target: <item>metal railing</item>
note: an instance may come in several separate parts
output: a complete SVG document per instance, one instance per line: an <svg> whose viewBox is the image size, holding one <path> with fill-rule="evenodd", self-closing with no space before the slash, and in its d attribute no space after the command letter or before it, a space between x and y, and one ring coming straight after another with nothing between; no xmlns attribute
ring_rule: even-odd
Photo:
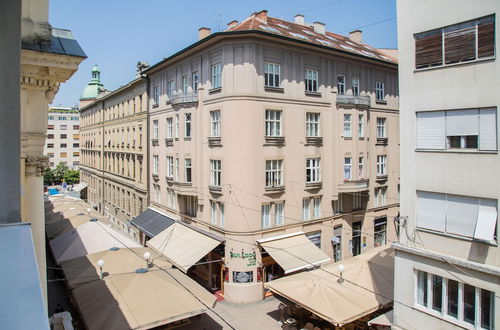
<svg viewBox="0 0 500 330"><path fill-rule="evenodd" d="M346 104L360 106L370 106L371 102L371 100L370 96L365 95L361 96L360 95L356 96L352 95L337 95L336 102L338 104Z"/></svg>
<svg viewBox="0 0 500 330"><path fill-rule="evenodd" d="M173 105L189 103L197 103L198 101L198 94L196 91L195 93L177 94L172 96L170 103Z"/></svg>

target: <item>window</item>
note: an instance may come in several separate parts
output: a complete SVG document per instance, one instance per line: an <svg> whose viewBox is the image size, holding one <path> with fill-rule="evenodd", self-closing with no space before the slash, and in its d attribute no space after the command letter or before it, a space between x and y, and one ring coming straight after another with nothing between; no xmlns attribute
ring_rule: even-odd
<svg viewBox="0 0 500 330"><path fill-rule="evenodd" d="M175 210L177 209L177 200L175 192L173 189L167 188L167 194L168 198L167 203L168 207Z"/></svg>
<svg viewBox="0 0 500 330"><path fill-rule="evenodd" d="M306 69L305 72L305 90L309 92L318 92L318 71L316 70Z"/></svg>
<svg viewBox="0 0 500 330"><path fill-rule="evenodd" d="M313 218L316 219L320 218L321 216L321 197L319 196L317 197L313 197Z"/></svg>
<svg viewBox="0 0 500 330"><path fill-rule="evenodd" d="M66 117L62 116L60 116L59 115L58 120L66 120Z"/></svg>
<svg viewBox="0 0 500 330"><path fill-rule="evenodd" d="M438 313L439 317L455 322L465 328L465 323L471 324L474 328L489 329L494 329L494 292L476 287L437 275L428 273L420 270L416 270L416 304L425 309Z"/></svg>
<svg viewBox="0 0 500 330"><path fill-rule="evenodd" d="M175 86L174 80L171 80L167 82L167 95L170 101L172 99L174 94Z"/></svg>
<svg viewBox="0 0 500 330"><path fill-rule="evenodd" d="M360 222L356 222L352 224L352 245L351 252L353 256L359 255L361 252L361 233L362 223Z"/></svg>
<svg viewBox="0 0 500 330"><path fill-rule="evenodd" d="M358 178L360 179L364 178L364 157L359 157L358 160Z"/></svg>
<svg viewBox="0 0 500 330"><path fill-rule="evenodd" d="M380 117L378 117L377 120L377 138L386 138L386 118Z"/></svg>
<svg viewBox="0 0 500 330"><path fill-rule="evenodd" d="M214 111L210 111L211 125L211 137L220 137L221 135L221 127L220 114L220 110L216 110Z"/></svg>
<svg viewBox="0 0 500 330"><path fill-rule="evenodd" d="M357 77L352 77L351 84L352 82L352 91L354 96L359 96L360 89L359 82L359 78Z"/></svg>
<svg viewBox="0 0 500 330"><path fill-rule="evenodd" d="M174 118L170 117L166 119L167 121L167 138L173 138L173 119Z"/></svg>
<svg viewBox="0 0 500 330"><path fill-rule="evenodd" d="M79 156L79 152L73 152L73 157L78 157Z"/></svg>
<svg viewBox="0 0 500 330"><path fill-rule="evenodd" d="M350 157L345 157L344 160L344 180L351 180L352 178L352 158Z"/></svg>
<svg viewBox="0 0 500 330"><path fill-rule="evenodd" d="M65 143L61 143L60 146L60 148L66 148L67 146L67 144Z"/></svg>
<svg viewBox="0 0 500 330"><path fill-rule="evenodd" d="M430 192L417 191L417 227L444 233L450 235L456 235L484 241L492 241L496 240L497 211L497 200Z"/></svg>
<svg viewBox="0 0 500 330"><path fill-rule="evenodd" d="M314 231L316 232L306 233L306 237L318 248L320 249L321 247L321 231Z"/></svg>
<svg viewBox="0 0 500 330"><path fill-rule="evenodd" d="M349 138L352 137L351 117L351 115L349 114L344 114L344 126L343 135L345 138Z"/></svg>
<svg viewBox="0 0 500 330"><path fill-rule="evenodd" d="M364 138L364 114L359 114L358 117L358 137L360 138Z"/></svg>
<svg viewBox="0 0 500 330"><path fill-rule="evenodd" d="M156 84L153 88L153 105L158 105L159 103L159 86L157 85Z"/></svg>
<svg viewBox="0 0 500 330"><path fill-rule="evenodd" d="M79 128L79 125L73 125L73 130L79 130L80 126Z"/></svg>
<svg viewBox="0 0 500 330"><path fill-rule="evenodd" d="M383 102L385 97L384 86L384 82L377 81L376 84L376 101L381 102Z"/></svg>
<svg viewBox="0 0 500 330"><path fill-rule="evenodd" d="M198 89L199 79L199 75L198 71L196 71L192 73L192 86L193 92L196 92Z"/></svg>
<svg viewBox="0 0 500 330"><path fill-rule="evenodd" d="M53 143L49 143L48 145L47 143L47 148L54 148L54 144Z"/></svg>
<svg viewBox="0 0 500 330"><path fill-rule="evenodd" d="M78 134L73 134L73 139L77 140L78 139L80 138L80 135Z"/></svg>
<svg viewBox="0 0 500 330"><path fill-rule="evenodd" d="M275 211L275 224L276 226L283 225L284 223L284 202L280 202L278 203L274 203Z"/></svg>
<svg viewBox="0 0 500 330"><path fill-rule="evenodd" d="M343 75L337 75L337 83L338 95L344 95L345 93L345 76Z"/></svg>
<svg viewBox="0 0 500 330"><path fill-rule="evenodd" d="M158 139L158 134L159 134L158 130L159 130L158 120L154 120L153 123L153 139Z"/></svg>
<svg viewBox="0 0 500 330"><path fill-rule="evenodd" d="M261 223L262 229L269 228L275 226L280 226L284 224L284 202L275 202L271 203L262 204L261 211Z"/></svg>
<svg viewBox="0 0 500 330"><path fill-rule="evenodd" d="M307 159L306 160L306 182L309 183L321 182L320 171L320 158L309 158Z"/></svg>
<svg viewBox="0 0 500 330"><path fill-rule="evenodd" d="M67 153L65 152L61 152L60 155L60 157L64 157L63 158L67 157Z"/></svg>
<svg viewBox="0 0 500 330"><path fill-rule="evenodd" d="M310 112L306 113L306 137L320 137L320 113L308 113Z"/></svg>
<svg viewBox="0 0 500 330"><path fill-rule="evenodd" d="M178 182L179 182L179 158L175 158L175 181Z"/></svg>
<svg viewBox="0 0 500 330"><path fill-rule="evenodd" d="M354 192L353 194L352 192L352 201L353 201L352 205L352 209L353 211L362 209L362 193L358 192Z"/></svg>
<svg viewBox="0 0 500 330"><path fill-rule="evenodd" d="M375 189L374 207L381 207L386 205L386 197L387 187L379 187Z"/></svg>
<svg viewBox="0 0 500 330"><path fill-rule="evenodd" d="M276 87L276 88L280 87L281 80L280 76L281 72L281 69L279 64L269 63L264 63L264 70L265 86L268 87Z"/></svg>
<svg viewBox="0 0 500 330"><path fill-rule="evenodd" d="M342 225L338 225L334 226L334 234L332 239L333 251L333 256L334 262L338 262L338 261L342 260L342 247L341 249L342 241Z"/></svg>
<svg viewBox="0 0 500 330"><path fill-rule="evenodd" d="M219 160L210 160L211 168L211 179L210 184L213 186L219 187L221 184L221 161Z"/></svg>
<svg viewBox="0 0 500 330"><path fill-rule="evenodd" d="M49 139L54 139L54 134L48 134L47 137Z"/></svg>
<svg viewBox="0 0 500 330"><path fill-rule="evenodd" d="M185 124L184 131L186 139L191 137L191 119L192 121L191 113L186 113L185 116Z"/></svg>
<svg viewBox="0 0 500 330"><path fill-rule="evenodd" d="M68 128L68 126L66 125L60 125L60 129L63 130L67 130Z"/></svg>
<svg viewBox="0 0 500 330"><path fill-rule="evenodd" d="M160 186L155 184L153 184L154 196L154 201L159 202L160 202Z"/></svg>
<svg viewBox="0 0 500 330"><path fill-rule="evenodd" d="M387 227L387 219L388 218L384 217L383 218L375 219L374 222L374 246L377 247L382 246L387 244L387 233L386 235Z"/></svg>
<svg viewBox="0 0 500 330"><path fill-rule="evenodd" d="M47 156L50 157L54 157L54 153L48 153Z"/></svg>
<svg viewBox="0 0 500 330"><path fill-rule="evenodd" d="M221 63L212 65L211 69L212 75L212 87L213 89L217 88L221 88Z"/></svg>
<svg viewBox="0 0 500 330"><path fill-rule="evenodd" d="M385 155L378 155L377 158L377 176L387 176L387 156Z"/></svg>
<svg viewBox="0 0 500 330"><path fill-rule="evenodd" d="M48 125L47 129L49 130L53 130L54 129L54 125Z"/></svg>
<svg viewBox="0 0 500 330"><path fill-rule="evenodd" d="M266 187L279 187L283 186L283 170L282 168L283 164L283 160L266 160Z"/></svg>
<svg viewBox="0 0 500 330"><path fill-rule="evenodd" d="M192 181L192 163L190 158L186 158L185 161L185 182L187 183L191 183Z"/></svg>
<svg viewBox="0 0 500 330"><path fill-rule="evenodd" d="M490 58L495 56L495 15L485 17L421 33L415 35L415 64L417 69L433 67Z"/></svg>
<svg viewBox="0 0 500 330"><path fill-rule="evenodd" d="M187 75L183 75L185 76L182 76L183 94L187 94L188 92L189 84L189 80Z"/></svg>
<svg viewBox="0 0 500 330"><path fill-rule="evenodd" d="M278 110L266 110L265 115L266 113L265 122L265 135L268 137L281 137L281 121L282 111Z"/></svg>
<svg viewBox="0 0 500 330"><path fill-rule="evenodd" d="M302 212L302 216L303 220L307 220L320 218L321 216L321 196L317 196L313 197L305 198L303 199ZM312 213L311 210L311 206L312 208Z"/></svg>
<svg viewBox="0 0 500 330"><path fill-rule="evenodd" d="M309 220L310 218L310 198L305 198L304 200L303 198L302 212L302 216L303 220Z"/></svg>
<svg viewBox="0 0 500 330"><path fill-rule="evenodd" d="M179 136L179 131L180 121L179 114L176 114L175 117L175 138L178 138Z"/></svg>
<svg viewBox="0 0 500 330"><path fill-rule="evenodd" d="M261 224L263 229L272 227L271 226L270 215L270 211L271 205L269 204L264 204L262 205L261 216Z"/></svg>
<svg viewBox="0 0 500 330"><path fill-rule="evenodd" d="M174 163L173 156L168 156L166 157L167 165L167 175L166 173L167 178L173 178L174 174Z"/></svg>

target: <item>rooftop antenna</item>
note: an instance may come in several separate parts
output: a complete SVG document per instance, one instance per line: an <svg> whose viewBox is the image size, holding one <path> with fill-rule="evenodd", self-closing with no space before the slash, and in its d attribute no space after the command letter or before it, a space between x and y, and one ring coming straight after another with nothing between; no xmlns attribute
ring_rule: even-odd
<svg viewBox="0 0 500 330"><path fill-rule="evenodd" d="M213 14L217 16L216 21L216 23L218 27L218 32L222 31L222 13L220 12L218 12Z"/></svg>

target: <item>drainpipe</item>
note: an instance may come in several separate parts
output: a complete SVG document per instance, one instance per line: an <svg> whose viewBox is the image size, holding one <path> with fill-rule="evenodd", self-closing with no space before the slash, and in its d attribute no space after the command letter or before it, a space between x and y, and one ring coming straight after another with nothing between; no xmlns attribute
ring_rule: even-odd
<svg viewBox="0 0 500 330"><path fill-rule="evenodd" d="M150 204L150 177L149 173L150 169L150 150L149 146L150 136L150 124L149 101L149 95L150 87L151 83L149 75L144 73L140 73L142 79L147 81L146 82L146 138L146 169L145 171L147 179L146 178L147 204L147 208Z"/></svg>

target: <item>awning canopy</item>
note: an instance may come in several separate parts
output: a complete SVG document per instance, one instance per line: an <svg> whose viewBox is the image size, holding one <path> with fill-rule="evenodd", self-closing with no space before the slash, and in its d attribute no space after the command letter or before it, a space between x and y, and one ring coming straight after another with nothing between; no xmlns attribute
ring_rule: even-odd
<svg viewBox="0 0 500 330"><path fill-rule="evenodd" d="M126 247L137 248L142 246L140 244L116 231L107 225L99 221L89 221L81 225L56 237L50 241L51 248L57 263L67 260L114 248L128 248Z"/></svg>
<svg viewBox="0 0 500 330"><path fill-rule="evenodd" d="M156 327L203 313L214 306L216 298L192 279L178 270L172 269L170 264L148 248L133 248L114 251L109 250L70 260L60 263L63 269L69 285L86 325L90 329L147 329ZM146 250L150 252L155 265L144 273L135 271L147 266L142 256ZM101 258L105 262L102 268L105 276L100 280L97 263Z"/></svg>
<svg viewBox="0 0 500 330"><path fill-rule="evenodd" d="M375 325L390 327L392 325L393 321L393 310L391 310L383 314L378 316L368 321L368 326Z"/></svg>
<svg viewBox="0 0 500 330"><path fill-rule="evenodd" d="M183 224L176 222L147 242L147 245L160 253L181 270L185 273L192 266L207 254L224 241L219 240Z"/></svg>
<svg viewBox="0 0 500 330"><path fill-rule="evenodd" d="M79 192L84 189L88 187L87 183L83 182L78 183L77 185L73 186L73 191L75 192Z"/></svg>
<svg viewBox="0 0 500 330"><path fill-rule="evenodd" d="M267 282L265 286L275 293L299 305L336 326L341 326L356 320L392 303L393 298L394 260L394 250L389 247L381 247L337 263L331 263L313 271L299 273ZM343 282L340 281L340 274L337 268L340 263L346 267L342 274Z"/></svg>
<svg viewBox="0 0 500 330"><path fill-rule="evenodd" d="M175 223L175 220L167 216L152 208L149 208L136 217L131 221L131 224L138 228L142 232L151 238L157 235L170 226Z"/></svg>
<svg viewBox="0 0 500 330"><path fill-rule="evenodd" d="M296 232L296 233L277 236L261 239L257 241L285 271L285 273L288 273L311 267L331 260L322 250L318 248L305 236L304 232Z"/></svg>

